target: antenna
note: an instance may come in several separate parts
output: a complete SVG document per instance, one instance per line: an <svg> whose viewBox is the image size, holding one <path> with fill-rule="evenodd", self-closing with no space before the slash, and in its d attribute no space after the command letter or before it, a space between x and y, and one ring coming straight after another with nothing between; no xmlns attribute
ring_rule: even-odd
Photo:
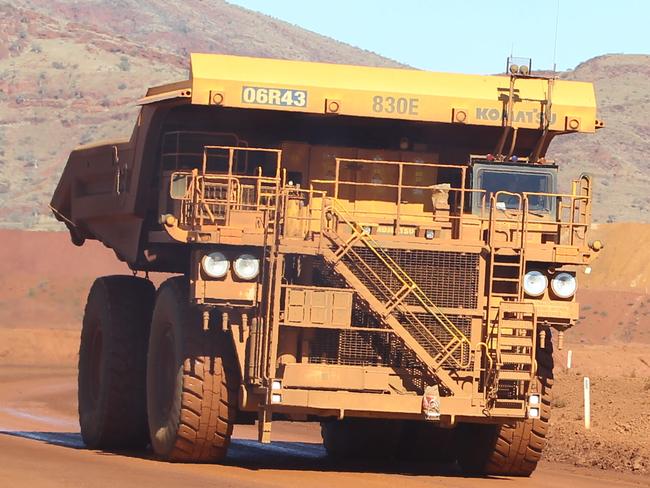
<svg viewBox="0 0 650 488"><path fill-rule="evenodd" d="M557 0L556 14L555 33L554 43L553 62L553 69L554 75L556 72L556 61L557 51L558 29L559 22L560 4L560 0Z"/></svg>

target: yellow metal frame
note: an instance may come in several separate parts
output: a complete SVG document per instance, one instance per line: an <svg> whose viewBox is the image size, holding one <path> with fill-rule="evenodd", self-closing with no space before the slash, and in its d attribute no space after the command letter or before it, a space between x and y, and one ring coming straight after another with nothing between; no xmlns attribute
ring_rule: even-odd
<svg viewBox="0 0 650 488"><path fill-rule="evenodd" d="M206 225L230 225L230 215L233 210L272 211L276 209L281 179L281 150L265 148L257 148L226 146L204 146L201 171L197 169L173 172L170 177L170 198L181 201L180 224L192 228L200 228ZM235 154L239 151L247 153L254 152L263 152L276 154L276 172L274 177L264 177L260 167L257 175L237 175L233 174ZM208 151L217 149L227 151L228 157L228 172L224 174L208 173L207 165L208 159ZM179 198L172 194L172 183L175 179L186 176L189 182L183 196ZM248 202L243 199L243 188L254 189L255 202ZM205 194L208 189L216 189L223 190L227 198L215 198ZM215 209L223 209L223 214L215 215Z"/></svg>

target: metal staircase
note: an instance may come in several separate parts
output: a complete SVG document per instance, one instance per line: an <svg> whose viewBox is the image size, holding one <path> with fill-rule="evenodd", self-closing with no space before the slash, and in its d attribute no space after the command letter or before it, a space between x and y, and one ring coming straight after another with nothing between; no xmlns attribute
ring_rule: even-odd
<svg viewBox="0 0 650 488"><path fill-rule="evenodd" d="M327 246L321 250L325 259L368 304L372 310L416 355L452 392L459 392L460 388L456 381L452 379L446 369L466 370L472 366L471 342L426 295L416 283L341 206L336 199L331 199L326 209L326 217L328 224L323 227L323 235L327 240ZM354 248L360 245L369 249L382 265L388 269L398 287L386 283L373 268ZM406 305L406 297L415 297L419 309L443 327L450 340L442 340L433 333L420 318L421 313L415 313L412 307Z"/></svg>
<svg viewBox="0 0 650 488"><path fill-rule="evenodd" d="M521 285L523 277L525 273L524 264L524 254L523 249L510 247L500 247L493 245L491 247L489 276L491 277L490 282L490 296L498 298L503 301L518 300L521 298Z"/></svg>
<svg viewBox="0 0 650 488"><path fill-rule="evenodd" d="M493 370L488 373L488 396L494 401L497 409L500 405L508 404L513 407L522 399L522 392L526 392L536 373L535 355L537 322L534 304L524 301L523 281L525 273L526 230L528 219L528 203L526 198L519 195L506 192L497 192L491 199L490 226L488 232L488 242L490 249L488 304L488 328L486 340ZM515 220L497 219L496 202L502 193L520 199ZM496 239L498 222L503 224L510 236L503 243ZM514 229L510 226L514 222Z"/></svg>
<svg viewBox="0 0 650 488"><path fill-rule="evenodd" d="M497 317L496 356L496 364L498 368L498 387L503 386L503 382L512 381L529 381L535 375L534 350L536 343L536 318L534 305L530 303L512 302L502 302L499 308Z"/></svg>

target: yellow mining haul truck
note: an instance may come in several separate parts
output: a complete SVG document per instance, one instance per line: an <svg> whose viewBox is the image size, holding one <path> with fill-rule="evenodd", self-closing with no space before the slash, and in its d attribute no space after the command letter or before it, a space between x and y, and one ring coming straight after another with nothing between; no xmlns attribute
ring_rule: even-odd
<svg viewBox="0 0 650 488"><path fill-rule="evenodd" d="M580 176L565 194L557 190L557 166L544 155L554 135L598 130L593 85L534 76L525 67L511 66L508 76L481 76L193 54L189 80L148 89L131 139L80 147L72 152L51 202L54 214L67 225L74 243L98 239L140 276L99 277L90 290L84 318L79 361L79 411L83 441L92 448L143 447L150 442L156 455L171 461L219 461L225 457L234 423L258 423L260 442L270 442L272 418L321 422L324 446L330 456L348 457L394 453L434 461L456 459L465 472L530 475L540 458L548 427L553 376L552 329L561 334L577 320L576 275L600 245L588 241L592 198L590 177ZM151 272L175 273L156 290L147 275Z"/></svg>

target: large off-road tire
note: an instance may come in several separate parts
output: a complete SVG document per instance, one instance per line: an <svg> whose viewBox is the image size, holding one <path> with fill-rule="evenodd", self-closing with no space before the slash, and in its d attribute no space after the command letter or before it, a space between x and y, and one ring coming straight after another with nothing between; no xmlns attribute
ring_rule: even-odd
<svg viewBox="0 0 650 488"><path fill-rule="evenodd" d="M90 290L83 320L78 367L78 405L81 434L85 445L94 449L137 449L146 447L149 440L146 412L146 358L150 323L156 289L150 281L132 276L108 276L96 279Z"/></svg>
<svg viewBox="0 0 650 488"><path fill-rule="evenodd" d="M321 433L324 447L329 457L338 460L373 459L393 457L398 449L402 426L401 422L382 419L346 418L342 420L333 420L321 422Z"/></svg>
<svg viewBox="0 0 650 488"><path fill-rule="evenodd" d="M221 329L221 324L212 319L209 330L204 331L200 311L189 305L187 278L175 277L162 284L157 295L152 321L147 364L147 399L149 426L153 451L162 459L175 462L219 462L226 456L235 419L240 381L231 340Z"/></svg>
<svg viewBox="0 0 650 488"><path fill-rule="evenodd" d="M537 382L542 401L539 418L498 425L489 425L467 424L459 426L459 442L457 450L458 462L464 472L475 475L484 475L531 476L541 458L546 442L551 411L553 376L553 361L551 340L549 331L547 335L548 347L537 350Z"/></svg>

